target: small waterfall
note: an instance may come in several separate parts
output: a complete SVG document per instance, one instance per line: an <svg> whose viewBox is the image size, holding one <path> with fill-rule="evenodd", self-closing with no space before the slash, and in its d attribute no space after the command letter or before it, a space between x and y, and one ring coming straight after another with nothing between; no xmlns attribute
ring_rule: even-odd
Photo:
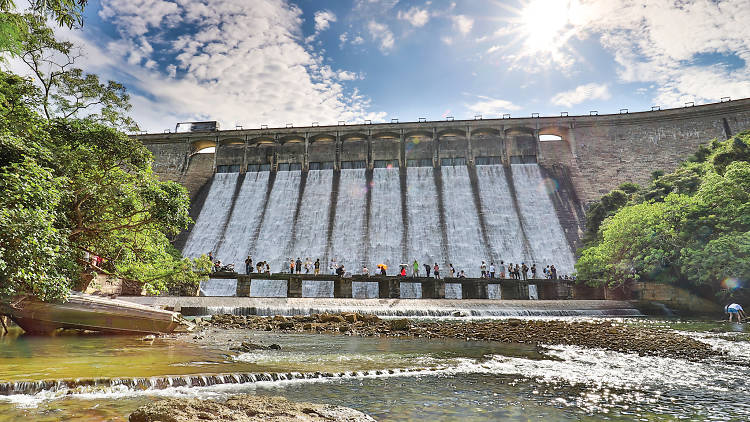
<svg viewBox="0 0 750 422"><path fill-rule="evenodd" d="M282 271L289 272L288 257L283 255L289 242L292 231L293 219L299 193L299 186L301 175L301 171L278 171L269 200L267 212L261 227L257 243L252 250L254 261L268 261L272 272Z"/></svg>
<svg viewBox="0 0 750 422"><path fill-rule="evenodd" d="M499 260L503 260L505 264L512 263L521 263L529 258L523 256L524 244L519 218L515 211L511 198L508 182L502 165L479 165L477 169L479 191L489 240L498 255L498 260L494 265L499 266Z"/></svg>
<svg viewBox="0 0 750 422"><path fill-rule="evenodd" d="M422 284L417 282L400 282L400 298L405 299L422 299Z"/></svg>
<svg viewBox="0 0 750 422"><path fill-rule="evenodd" d="M400 181L398 168L374 168L373 175L371 213L369 228L370 252L370 270L375 272L378 264L386 264L388 268L388 273L392 275L397 273L403 252L402 247L402 235L403 231L401 209Z"/></svg>
<svg viewBox="0 0 750 422"><path fill-rule="evenodd" d="M573 273L575 261L555 211L554 205L549 196L548 189L555 189L549 184L554 182L544 178L537 164L511 164L513 182L517 193L522 221L538 268L542 268L547 265L555 265L559 276Z"/></svg>
<svg viewBox="0 0 750 422"><path fill-rule="evenodd" d="M334 282L332 281L306 280L302 280L302 296L310 298L334 298Z"/></svg>
<svg viewBox="0 0 750 422"><path fill-rule="evenodd" d="M462 299L462 287L461 283L445 283L445 299Z"/></svg>
<svg viewBox="0 0 750 422"><path fill-rule="evenodd" d="M533 284L529 284L528 287L528 291L529 299L532 300L537 300L539 299L538 294L537 285Z"/></svg>
<svg viewBox="0 0 750 422"><path fill-rule="evenodd" d="M208 279L200 282L199 289L199 296L212 296L227 297L236 296L237 286L237 279Z"/></svg>
<svg viewBox="0 0 750 422"><path fill-rule="evenodd" d="M252 279L250 287L250 297L277 298L286 298L288 291L288 284L287 280L257 279Z"/></svg>
<svg viewBox="0 0 750 422"><path fill-rule="evenodd" d="M352 294L353 298L358 299L375 299L379 298L379 282L352 282Z"/></svg>
<svg viewBox="0 0 750 422"><path fill-rule="evenodd" d="M321 274L327 274L327 263L325 258L327 222L330 204L330 196L333 174L333 170L309 170L298 219L296 223L296 235L293 242L292 251L294 258L300 257L304 262L307 257L314 263L316 259L321 259Z"/></svg>
<svg viewBox="0 0 750 422"><path fill-rule="evenodd" d="M479 277L481 261L485 260L488 267L491 258L488 253L484 244L473 196L468 170L466 166L442 167L443 189L443 196L449 253L450 259L457 271L464 270L467 277Z"/></svg>
<svg viewBox="0 0 750 422"><path fill-rule="evenodd" d="M224 238L219 249L214 252L215 258L220 260L224 263L234 263L238 272L244 273L244 263L247 253L250 249L253 236L260 221L269 175L268 171L261 172L247 172L235 203L231 218L224 233ZM257 259L253 256L255 264Z"/></svg>
<svg viewBox="0 0 750 422"><path fill-rule="evenodd" d="M224 225L228 217L239 176L239 173L218 173L213 176L213 181L203 206L186 242L182 252L184 257L195 257L212 252L219 243L224 235L223 231Z"/></svg>
<svg viewBox="0 0 750 422"><path fill-rule="evenodd" d="M425 374L446 369L446 367L435 367L425 368L415 367L364 371L340 372L335 373L327 372L244 373L207 374L174 376L166 376L122 378L73 379L32 381L0 382L0 396L25 395L34 395L44 392L55 393L60 396L89 393L105 393L126 390L138 391L161 390L177 387L208 387L217 385L234 384L272 383L300 380L315 380L337 378L358 378Z"/></svg>
<svg viewBox="0 0 750 422"><path fill-rule="evenodd" d="M329 258L336 258L337 264L345 266L347 272L358 273L362 270L364 248L362 236L366 210L366 180L365 169L342 169L340 175L339 189L337 199L335 220L332 239L332 249Z"/></svg>
<svg viewBox="0 0 750 422"><path fill-rule="evenodd" d="M409 265L407 269L409 276L411 272L411 265L416 258L420 266L419 273L424 274L423 264L434 265L435 262L444 263L447 257L443 257L437 202L437 195L432 167L414 167L407 170L407 186L408 232L408 262L403 263ZM447 268L446 262L440 268ZM459 267L454 263L458 271ZM451 198L446 198L447 202Z"/></svg>
<svg viewBox="0 0 750 422"><path fill-rule="evenodd" d="M497 300L501 300L502 298L501 285L499 284L488 284L487 287L487 291L488 299Z"/></svg>

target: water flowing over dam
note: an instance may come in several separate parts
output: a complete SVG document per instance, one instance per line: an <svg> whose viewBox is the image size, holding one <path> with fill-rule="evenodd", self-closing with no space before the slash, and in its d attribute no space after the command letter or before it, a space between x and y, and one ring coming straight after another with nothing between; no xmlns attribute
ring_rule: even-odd
<svg viewBox="0 0 750 422"><path fill-rule="evenodd" d="M216 173L207 186L203 205L183 248L184 256L194 257L211 252L224 263L234 263L240 272L244 272L243 260L249 254L255 262L268 261L272 272L289 271L289 259L321 259L321 272L326 273L331 259L351 272L359 273L365 265L373 272L379 263L388 265L390 275L396 274L400 263L410 265L416 260L420 263L420 273L424 274L424 264L439 265L444 276L448 274L450 263L458 271L465 271L467 277L479 277L482 260L488 266L494 262L499 276L501 259L506 263L536 265L541 276L543 266L554 265L559 275L573 273L574 258L541 168L536 163L504 165L496 164L471 166L461 165L437 167L425 166L368 169L259 171Z"/></svg>

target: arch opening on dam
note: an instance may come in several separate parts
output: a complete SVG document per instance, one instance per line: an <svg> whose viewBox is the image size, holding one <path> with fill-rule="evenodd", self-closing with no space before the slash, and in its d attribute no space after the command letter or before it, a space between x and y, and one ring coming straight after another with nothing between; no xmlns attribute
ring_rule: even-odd
<svg viewBox="0 0 750 422"><path fill-rule="evenodd" d="M143 135L138 136L154 155L154 171L162 178L182 182L191 193L194 225L175 241L187 257L213 252L216 258L239 265L247 255L269 261L273 273L288 268L288 258L320 258L324 270L332 257L353 273L385 262L393 275L401 263L439 264L444 277L450 264L470 277L479 275L481 261L536 264L538 269L554 263L560 275L573 273L574 253L584 227L586 204L624 182L647 183L652 169L672 170L702 143L750 128L750 99L685 108L628 114L329 126ZM197 148L216 146L214 154L196 154Z"/></svg>

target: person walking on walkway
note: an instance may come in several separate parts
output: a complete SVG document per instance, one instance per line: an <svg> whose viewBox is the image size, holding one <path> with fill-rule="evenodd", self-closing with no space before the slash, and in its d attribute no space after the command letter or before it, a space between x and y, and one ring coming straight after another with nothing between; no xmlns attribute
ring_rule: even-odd
<svg viewBox="0 0 750 422"><path fill-rule="evenodd" d="M522 262L522 266L521 269L523 280L527 280L528 278L528 274L529 268L526 264Z"/></svg>
<svg viewBox="0 0 750 422"><path fill-rule="evenodd" d="M482 261L480 266L481 278L486 278L487 276L487 267L485 261Z"/></svg>
<svg viewBox="0 0 750 422"><path fill-rule="evenodd" d="M412 277L419 277L419 265L417 260L415 259L413 263L413 270Z"/></svg>
<svg viewBox="0 0 750 422"><path fill-rule="evenodd" d="M452 264L453 263L449 263L449 267L450 277L453 278L455 277L455 270Z"/></svg>
<svg viewBox="0 0 750 422"><path fill-rule="evenodd" d="M313 263L314 269L314 273L315 275L319 275L320 271L320 262L319 258L316 258L316 260L314 264Z"/></svg>
<svg viewBox="0 0 750 422"><path fill-rule="evenodd" d="M490 278L493 279L495 278L495 269L494 262L491 262L490 265L489 270Z"/></svg>
<svg viewBox="0 0 750 422"><path fill-rule="evenodd" d="M500 277L501 279L505 279L506 275L506 267L503 260L501 260L500 263L499 267Z"/></svg>
<svg viewBox="0 0 750 422"><path fill-rule="evenodd" d="M532 279L536 279L537 277L537 271L535 263L533 263L531 267Z"/></svg>
<svg viewBox="0 0 750 422"><path fill-rule="evenodd" d="M435 279L440 279L440 276L439 267L437 263L435 263L433 269Z"/></svg>
<svg viewBox="0 0 750 422"><path fill-rule="evenodd" d="M295 263L296 267L296 272L297 274L301 274L302 266L302 262L300 258L298 257Z"/></svg>
<svg viewBox="0 0 750 422"><path fill-rule="evenodd" d="M428 277L430 277L431 266L430 268L429 264L425 263L423 265L425 269L426 277L430 278Z"/></svg>

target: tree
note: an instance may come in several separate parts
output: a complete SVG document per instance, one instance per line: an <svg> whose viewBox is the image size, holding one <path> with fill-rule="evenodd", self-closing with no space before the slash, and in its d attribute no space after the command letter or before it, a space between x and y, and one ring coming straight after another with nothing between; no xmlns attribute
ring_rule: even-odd
<svg viewBox="0 0 750 422"><path fill-rule="evenodd" d="M85 73L82 69L75 67L75 63L81 56L80 50L70 42L57 40L51 28L32 15L25 15L25 21L28 31L22 39L19 56L35 76L42 93L40 105L44 117L49 120L56 118L85 118L130 131L137 131L137 125L126 113L130 110L129 95L122 84L112 81L101 83L97 75Z"/></svg>
<svg viewBox="0 0 750 422"><path fill-rule="evenodd" d="M64 299L72 287L82 285L93 272L111 275L141 286L152 294L177 285L194 285L208 274L210 264L207 258L184 259L167 240L192 222L188 215L189 199L185 188L173 182L159 182L151 170L152 154L138 141L117 129L131 126L132 121L125 114L130 107L124 87L116 82L101 83L98 77L73 67L77 54L73 44L57 41L38 15L43 12L57 18L60 24L72 26L85 1L60 0L49 2L31 2L37 8L37 15L15 15L7 12L10 2L0 0L1 17L17 25L19 43L12 37L0 38L0 48L9 53L15 47L37 78L36 85L32 80L0 70L0 296L31 294L48 301ZM92 254L104 259L98 262L87 258ZM3 22L0 18L0 36L5 36Z"/></svg>
<svg viewBox="0 0 750 422"><path fill-rule="evenodd" d="M590 209L588 218L601 223L594 237L579 251L580 255L576 268L578 277L592 284L614 285L631 280L656 281L667 282L695 288L707 287L723 297L750 293L738 282L728 291L726 280L750 280L750 147L750 130L723 142L714 140L699 149L697 153L675 171L656 177L649 186L630 198L628 203L603 219L601 209ZM621 198L617 189L604 197ZM604 200L599 207L604 207L609 200Z"/></svg>

